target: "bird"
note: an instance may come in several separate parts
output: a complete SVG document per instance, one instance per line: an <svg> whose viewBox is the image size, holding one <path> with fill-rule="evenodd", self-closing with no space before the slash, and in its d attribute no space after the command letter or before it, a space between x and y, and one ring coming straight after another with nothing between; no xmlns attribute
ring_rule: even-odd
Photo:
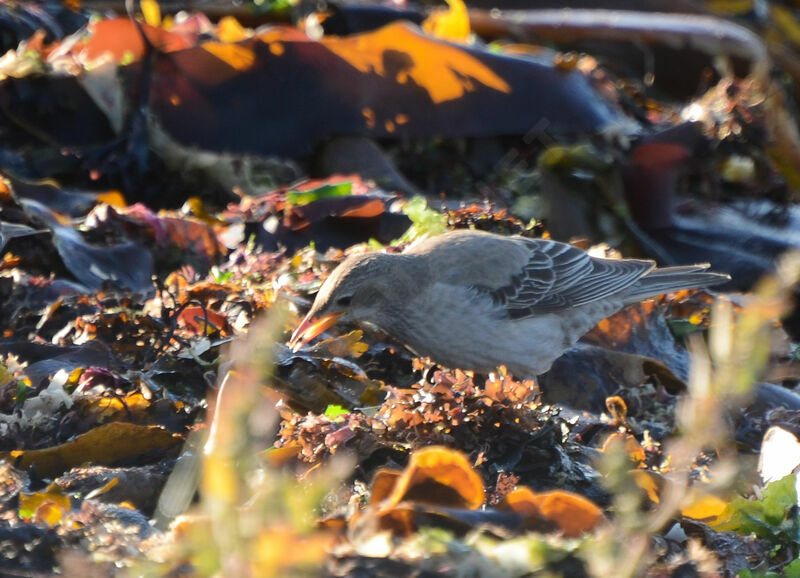
<svg viewBox="0 0 800 578"><path fill-rule="evenodd" d="M686 289L706 288L730 281L729 275L709 271L709 264L657 268L651 260L598 258L575 246L548 239L507 236L473 230L455 230L413 244L400 253L375 252L349 256L339 264L321 286L307 314L292 335L288 345L296 352L337 322L374 325L407 346L413 353L446 367L488 373L503 365L516 377L535 378L550 369L552 363L600 321L627 306L658 295Z"/></svg>

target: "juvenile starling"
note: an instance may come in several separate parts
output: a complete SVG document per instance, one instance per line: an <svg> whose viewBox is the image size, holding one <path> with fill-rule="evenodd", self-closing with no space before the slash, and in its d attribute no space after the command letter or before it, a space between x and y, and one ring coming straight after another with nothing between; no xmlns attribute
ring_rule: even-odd
<svg viewBox="0 0 800 578"><path fill-rule="evenodd" d="M503 236L477 231L453 231L416 244L399 254L374 253L349 257L339 265L321 287L308 314L292 336L289 344L295 351L338 321L371 323L408 346L416 354L427 357L447 367L489 372L503 364L517 377L531 377L547 372L551 364L597 323L626 306L663 293L716 285L730 280L727 275L707 271L708 265L657 268L651 260L616 260L593 257L581 249L556 241Z"/></svg>

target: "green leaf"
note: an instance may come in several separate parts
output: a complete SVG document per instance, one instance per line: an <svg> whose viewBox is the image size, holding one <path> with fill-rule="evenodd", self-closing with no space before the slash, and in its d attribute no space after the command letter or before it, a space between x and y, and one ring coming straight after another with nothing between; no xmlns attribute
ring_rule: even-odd
<svg viewBox="0 0 800 578"><path fill-rule="evenodd" d="M800 578L800 559L795 559L783 568L783 576L786 578Z"/></svg>
<svg viewBox="0 0 800 578"><path fill-rule="evenodd" d="M381 242L374 238L370 238L367 243L367 247L372 251L380 251L384 249L385 248L383 244Z"/></svg>
<svg viewBox="0 0 800 578"><path fill-rule="evenodd" d="M221 271L216 265L211 267L210 273L215 283L220 284L224 284L232 280L235 274L231 271Z"/></svg>
<svg viewBox="0 0 800 578"><path fill-rule="evenodd" d="M397 243L410 242L420 238L430 237L438 235L447 231L447 216L438 211L428 208L426 199L420 196L416 196L409 200L403 208L403 212L412 222L412 226L396 241Z"/></svg>
<svg viewBox="0 0 800 578"><path fill-rule="evenodd" d="M750 500L743 498L738 498L730 502L717 523L713 524L714 529L718 531L735 531L742 534L754 533L759 537L767 539L776 544L792 544L796 542L796 523L791 514L797 502L797 495L795 487L796 476L792 474L767 485L762 492L762 498L758 500Z"/></svg>
<svg viewBox="0 0 800 578"><path fill-rule="evenodd" d="M337 404L329 404L326 408L324 415L329 418L334 419L344 415L347 415L351 412L342 406Z"/></svg>
<svg viewBox="0 0 800 578"><path fill-rule="evenodd" d="M286 14L288 15L295 6L299 3L298 0L252 0L252 5L256 13L263 13L277 15Z"/></svg>
<svg viewBox="0 0 800 578"><path fill-rule="evenodd" d="M668 327L673 336L677 339L684 339L690 334L699 332L703 330L702 326L691 322L689 319L669 319L667 322Z"/></svg>
<svg viewBox="0 0 800 578"><path fill-rule="evenodd" d="M32 387L21 381L17 382L17 389L15 397L15 401L18 405L22 403L29 397L30 393L34 391Z"/></svg>
<svg viewBox="0 0 800 578"><path fill-rule="evenodd" d="M286 193L286 201L291 204L301 206L323 199L347 196L352 194L352 182L344 182L337 184L327 184L317 188L307 191L297 191L293 190Z"/></svg>
<svg viewBox="0 0 800 578"><path fill-rule="evenodd" d="M788 575L776 572L770 571L761 572L757 571L753 571L749 569L743 569L736 574L737 578L782 578Z"/></svg>

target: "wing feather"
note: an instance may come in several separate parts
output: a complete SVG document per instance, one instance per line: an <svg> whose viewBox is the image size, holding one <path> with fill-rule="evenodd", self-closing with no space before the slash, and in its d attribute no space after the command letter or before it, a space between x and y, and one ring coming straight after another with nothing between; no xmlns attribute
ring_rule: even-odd
<svg viewBox="0 0 800 578"><path fill-rule="evenodd" d="M531 253L529 258L518 274L514 275L508 284L494 289L477 287L481 293L488 294L513 320L545 313L553 313L609 297L631 286L654 267L653 262L634 260L609 260L592 257L581 249L553 241L537 239L522 239Z"/></svg>

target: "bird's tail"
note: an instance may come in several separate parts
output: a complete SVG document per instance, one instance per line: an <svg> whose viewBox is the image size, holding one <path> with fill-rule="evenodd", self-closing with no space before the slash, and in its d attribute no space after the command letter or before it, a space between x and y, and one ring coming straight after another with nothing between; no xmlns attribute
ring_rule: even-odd
<svg viewBox="0 0 800 578"><path fill-rule="evenodd" d="M721 284L730 280L730 275L706 271L710 264L698 264L694 265L660 268L654 269L641 278L624 293L624 298L626 305L638 302L642 300L662 294L688 289L699 289Z"/></svg>

